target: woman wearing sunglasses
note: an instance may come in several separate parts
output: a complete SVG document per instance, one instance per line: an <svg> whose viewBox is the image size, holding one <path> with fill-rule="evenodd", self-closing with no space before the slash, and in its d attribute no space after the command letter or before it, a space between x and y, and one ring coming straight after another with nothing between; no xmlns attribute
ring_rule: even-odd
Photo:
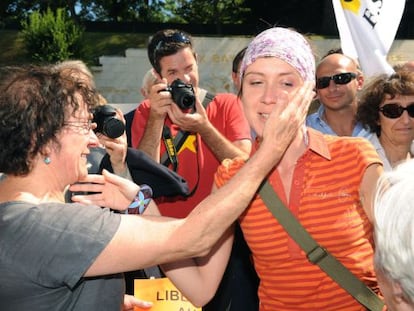
<svg viewBox="0 0 414 311"><path fill-rule="evenodd" d="M384 164L384 170L390 170L397 164L411 157L410 149L414 139L414 73L406 71L398 71L391 75L381 75L374 78L363 90L357 112L356 120L360 122L373 133L368 139L372 142Z"/></svg>

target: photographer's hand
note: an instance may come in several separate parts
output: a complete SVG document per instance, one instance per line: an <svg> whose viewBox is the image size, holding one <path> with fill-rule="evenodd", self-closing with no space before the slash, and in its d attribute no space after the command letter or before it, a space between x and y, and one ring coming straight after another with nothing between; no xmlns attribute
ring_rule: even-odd
<svg viewBox="0 0 414 311"><path fill-rule="evenodd" d="M226 158L232 158L239 157L248 158L249 154L250 154L251 144L250 140L245 139L232 141L228 140L209 120L205 109L197 97L196 102L196 111L193 113L185 113L178 108L172 106L169 115L175 124L179 125L181 129L194 133L198 133L206 144L207 144L213 153L220 162Z"/></svg>
<svg viewBox="0 0 414 311"><path fill-rule="evenodd" d="M170 92L165 90L168 87L166 79L162 79L160 83L154 84L151 88L148 98L150 107L149 115L146 121L145 130L137 148L138 149L144 152L154 160L158 162L160 161L160 143L154 143L160 141L162 134L165 119L168 111L173 103Z"/></svg>
<svg viewBox="0 0 414 311"><path fill-rule="evenodd" d="M129 176L128 169L126 162L126 157L128 145L127 144L127 139L125 131L120 137L116 138L110 138L106 136L99 133L97 135L100 142L105 148L110 157L111 166L112 166L114 173L125 178ZM120 120L125 124L125 120L122 111L116 107L116 118Z"/></svg>
<svg viewBox="0 0 414 311"><path fill-rule="evenodd" d="M172 105L168 113L168 115L174 124L178 125L182 130L187 131L194 133L200 133L204 130L209 126L212 126L207 116L206 112L204 108L201 104L198 98L196 98L195 111L184 111L176 105Z"/></svg>
<svg viewBox="0 0 414 311"><path fill-rule="evenodd" d="M151 88L148 98L150 102L150 108L151 106L150 115L150 119L156 119L164 121L168 111L173 103L171 93L167 90L168 86L167 81L164 77L160 83L154 84Z"/></svg>

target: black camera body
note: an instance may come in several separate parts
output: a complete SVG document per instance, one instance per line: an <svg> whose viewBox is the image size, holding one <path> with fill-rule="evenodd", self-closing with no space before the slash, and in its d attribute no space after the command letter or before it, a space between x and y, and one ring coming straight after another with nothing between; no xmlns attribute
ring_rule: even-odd
<svg viewBox="0 0 414 311"><path fill-rule="evenodd" d="M106 136L110 138L118 138L123 134L125 130L125 126L123 122L115 117L116 113L115 109L109 105L103 105L95 108L93 112L93 122L97 124L97 128L93 131L96 133L101 133Z"/></svg>
<svg viewBox="0 0 414 311"><path fill-rule="evenodd" d="M191 84L187 84L182 81L183 80L177 79L176 79L164 90L171 93L172 98L174 102L180 109L184 110L192 108L196 107L195 106L195 101L196 99L193 87Z"/></svg>

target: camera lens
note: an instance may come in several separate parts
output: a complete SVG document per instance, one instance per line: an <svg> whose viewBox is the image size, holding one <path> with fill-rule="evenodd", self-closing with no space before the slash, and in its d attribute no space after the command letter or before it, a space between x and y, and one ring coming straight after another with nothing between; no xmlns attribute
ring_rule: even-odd
<svg viewBox="0 0 414 311"><path fill-rule="evenodd" d="M93 115L93 122L97 124L95 131L95 133L101 133L110 138L115 138L119 137L123 134L125 130L125 126L123 122L115 117L116 113L115 109L109 105L102 105L104 106L99 106L94 110Z"/></svg>
<svg viewBox="0 0 414 311"><path fill-rule="evenodd" d="M121 136L124 133L125 129L123 122L114 117L111 117L106 120L103 126L102 133L106 136L110 138L117 138Z"/></svg>
<svg viewBox="0 0 414 311"><path fill-rule="evenodd" d="M180 79L176 79L170 86L170 90L172 97L173 100L180 109L187 109L191 108L195 106L195 96L193 88L191 84L186 84L182 81Z"/></svg>
<svg viewBox="0 0 414 311"><path fill-rule="evenodd" d="M174 102L182 109L188 109L194 106L195 102L195 97L192 92L191 92L187 89L179 89L181 90L174 95L176 95L174 99L173 97Z"/></svg>

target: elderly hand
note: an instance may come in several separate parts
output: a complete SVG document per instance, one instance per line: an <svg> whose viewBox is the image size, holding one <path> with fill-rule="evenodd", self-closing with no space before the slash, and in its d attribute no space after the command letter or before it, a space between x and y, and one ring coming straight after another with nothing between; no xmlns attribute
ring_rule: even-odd
<svg viewBox="0 0 414 311"><path fill-rule="evenodd" d="M103 170L102 175L95 175L91 174L79 181L81 183L74 184L69 187L69 190L73 192L91 192L94 194L75 194L71 197L72 201L90 205L92 204L117 210L126 210L138 192L139 186L133 182L104 170Z"/></svg>

